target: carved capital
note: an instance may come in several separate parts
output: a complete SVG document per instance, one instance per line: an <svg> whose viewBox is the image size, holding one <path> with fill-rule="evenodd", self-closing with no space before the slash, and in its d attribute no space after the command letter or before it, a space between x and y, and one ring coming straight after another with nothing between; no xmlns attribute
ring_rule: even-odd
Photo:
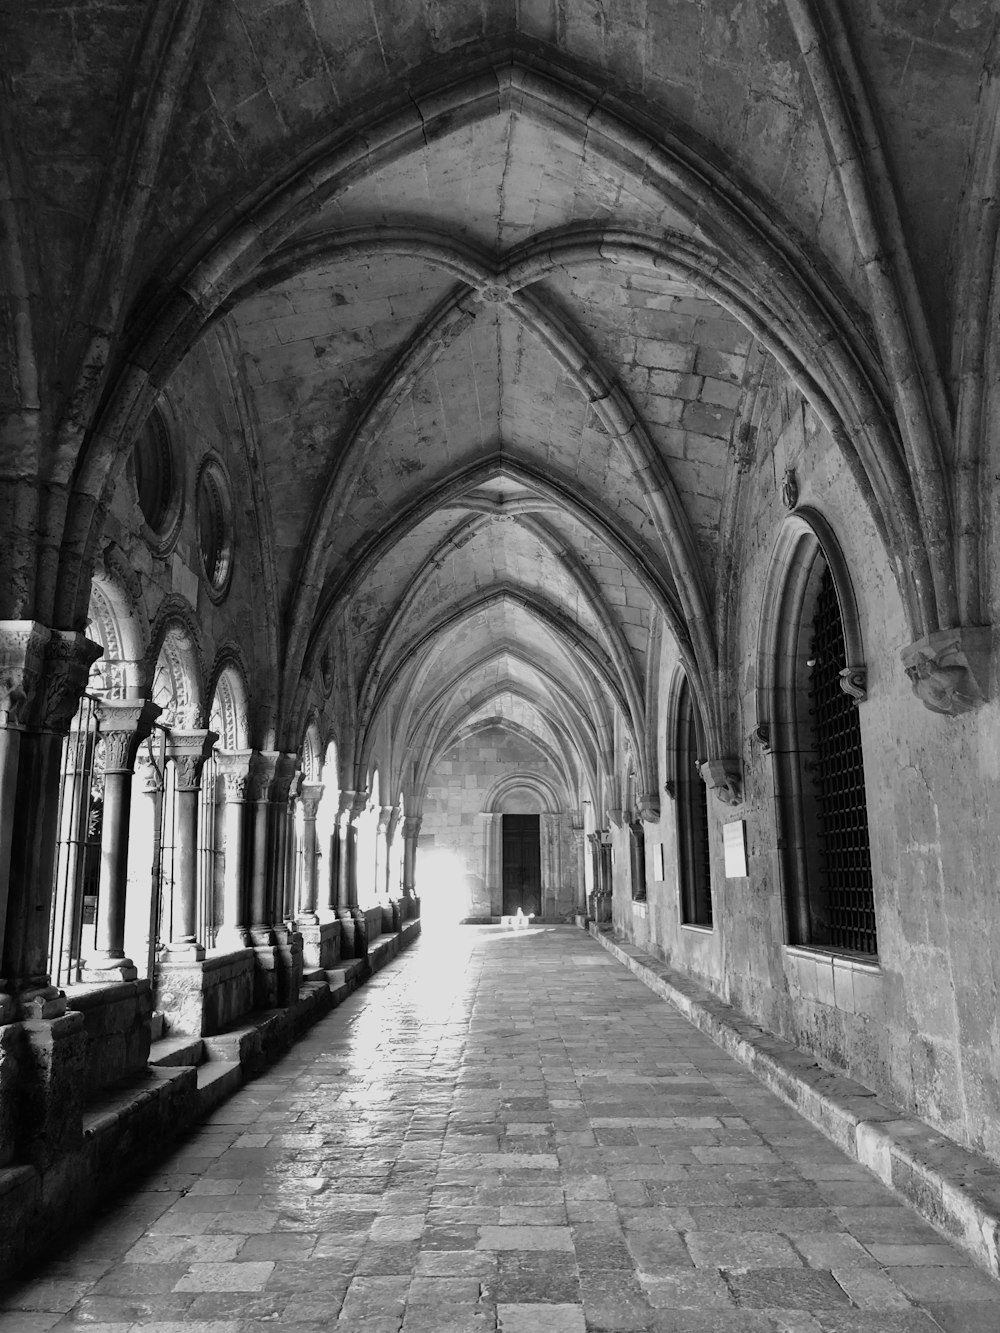
<svg viewBox="0 0 1000 1333"><path fill-rule="evenodd" d="M367 791L355 792L355 798L351 810L352 821L355 820L365 813L368 808L369 794Z"/></svg>
<svg viewBox="0 0 1000 1333"><path fill-rule="evenodd" d="M248 750L220 752L216 759L218 770L224 780L225 798L228 803L246 801L251 784L250 775L255 752Z"/></svg>
<svg viewBox="0 0 1000 1333"><path fill-rule="evenodd" d="M418 838L422 823L422 816L405 816L403 820L403 837L408 840Z"/></svg>
<svg viewBox="0 0 1000 1333"><path fill-rule="evenodd" d="M218 738L216 733L202 729L180 730L175 729L170 732L167 741L167 757L174 763L176 791L196 791L200 789L202 770Z"/></svg>
<svg viewBox="0 0 1000 1333"><path fill-rule="evenodd" d="M318 808L325 790L324 783L303 783L300 788L299 795L299 800L304 820L313 822L317 819Z"/></svg>
<svg viewBox="0 0 1000 1333"><path fill-rule="evenodd" d="M949 716L957 716L978 708L989 695L992 631L987 627L958 627L948 630L937 631L902 650L902 661L914 693L930 711Z"/></svg>
<svg viewBox="0 0 1000 1333"><path fill-rule="evenodd" d="M0 621L0 727L20 728L26 725L34 695L42 671L46 644L51 632L36 621Z"/></svg>
<svg viewBox="0 0 1000 1333"><path fill-rule="evenodd" d="M301 770L297 770L292 773L289 783L287 794L287 801L290 808L294 808L300 798L304 779L304 775Z"/></svg>
<svg viewBox="0 0 1000 1333"><path fill-rule="evenodd" d="M274 804L283 804L288 802L290 798L292 785L297 776L297 757L291 754L278 752L276 756L268 792L268 798Z"/></svg>
<svg viewBox="0 0 1000 1333"><path fill-rule="evenodd" d="M706 785L721 802L728 806L739 806L743 801L741 767L739 760L726 758L706 761L699 766L699 772Z"/></svg>
<svg viewBox="0 0 1000 1333"><path fill-rule="evenodd" d="M378 812L377 831L380 836L387 832L391 818L395 810L393 806L381 806Z"/></svg>
<svg viewBox="0 0 1000 1333"><path fill-rule="evenodd" d="M839 672L841 689L857 703L864 701L867 697L867 668L863 665L847 666Z"/></svg>
<svg viewBox="0 0 1000 1333"><path fill-rule="evenodd" d="M661 811L659 796L653 792L644 792L639 795L637 799L638 810L641 820L651 823L655 823L660 819Z"/></svg>
<svg viewBox="0 0 1000 1333"><path fill-rule="evenodd" d="M337 819L339 824L345 828L354 821L353 810L358 794L352 790L341 790L339 800Z"/></svg>
<svg viewBox="0 0 1000 1333"><path fill-rule="evenodd" d="M95 707L100 733L105 749L105 772L133 772L139 746L150 734L154 722L162 710L152 701L106 699L98 702Z"/></svg>
<svg viewBox="0 0 1000 1333"><path fill-rule="evenodd" d="M268 799L268 794L279 756L278 752L254 752L251 758L246 791L248 800L255 803L264 802Z"/></svg>
<svg viewBox="0 0 1000 1333"><path fill-rule="evenodd" d="M102 646L88 639L84 634L71 631L52 631L46 644L41 675L35 695L31 722L42 730L62 734L66 733L86 687L91 665L101 654Z"/></svg>

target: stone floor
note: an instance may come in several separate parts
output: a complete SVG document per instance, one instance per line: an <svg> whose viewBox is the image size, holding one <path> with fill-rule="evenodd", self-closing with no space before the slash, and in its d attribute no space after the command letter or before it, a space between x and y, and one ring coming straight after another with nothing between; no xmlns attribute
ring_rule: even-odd
<svg viewBox="0 0 1000 1333"><path fill-rule="evenodd" d="M587 935L572 928L466 928L454 936L424 938L314 1029L267 1075L238 1093L85 1236L22 1283L8 1283L0 1295L1 1333L168 1331L336 1333L583 1333L588 1330L718 1333L998 1333L1000 1288L612 959Z"/></svg>

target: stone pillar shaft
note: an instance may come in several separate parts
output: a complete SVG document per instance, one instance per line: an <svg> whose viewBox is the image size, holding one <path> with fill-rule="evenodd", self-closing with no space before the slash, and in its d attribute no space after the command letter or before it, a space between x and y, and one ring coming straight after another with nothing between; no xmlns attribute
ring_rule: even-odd
<svg viewBox="0 0 1000 1333"><path fill-rule="evenodd" d="M307 783L302 786L299 799L303 817L302 843L303 851L300 900L298 906L298 919L313 925L318 922L317 903L317 864L318 852L316 832L316 823L319 804L325 788L320 783Z"/></svg>
<svg viewBox="0 0 1000 1333"><path fill-rule="evenodd" d="M417 844L422 821L421 816L405 816L403 823L404 857L403 862L403 892L409 899L415 895L415 872Z"/></svg>
<svg viewBox="0 0 1000 1333"><path fill-rule="evenodd" d="M169 738L167 753L175 768L175 875L172 937L167 947L169 953L187 955L196 960L204 957L204 946L197 938L197 902L198 824L202 769L218 735L202 730L173 730Z"/></svg>
<svg viewBox="0 0 1000 1333"><path fill-rule="evenodd" d="M253 808L247 801L253 751L234 751L218 755L218 766L223 778L225 793L224 826L225 832L225 849L223 895L223 923L217 937L217 946L236 950L247 944L249 939L247 930L248 874L247 844L250 821L248 817Z"/></svg>
<svg viewBox="0 0 1000 1333"><path fill-rule="evenodd" d="M124 950L132 780L138 746L149 735L153 722L162 710L156 704L133 701L106 700L97 705L96 714L105 748L105 773L101 849L101 874L97 913L95 953L85 960L84 980L115 979L134 980L138 972Z"/></svg>

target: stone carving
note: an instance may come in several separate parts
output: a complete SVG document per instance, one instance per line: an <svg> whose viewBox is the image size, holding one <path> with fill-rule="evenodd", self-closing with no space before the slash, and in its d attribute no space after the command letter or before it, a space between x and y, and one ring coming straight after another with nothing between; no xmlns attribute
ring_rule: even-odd
<svg viewBox="0 0 1000 1333"><path fill-rule="evenodd" d="M718 759L705 761L699 765L699 772L706 785L723 804L734 807L740 805L743 799L742 790L741 765L737 759Z"/></svg>
<svg viewBox="0 0 1000 1333"><path fill-rule="evenodd" d="M414 839L418 837L422 823L422 816L405 816L403 822L403 835L404 839Z"/></svg>
<svg viewBox="0 0 1000 1333"><path fill-rule="evenodd" d="M198 729L185 731L173 730L167 740L167 754L175 768L175 783L177 792L200 790L203 767L218 738L217 733L205 730Z"/></svg>
<svg viewBox="0 0 1000 1333"><path fill-rule="evenodd" d="M644 822L654 823L659 820L661 812L660 802L657 794L652 792L644 792L639 795L637 799L638 810L641 818Z"/></svg>
<svg viewBox="0 0 1000 1333"><path fill-rule="evenodd" d="M320 657L319 668L323 691L328 698L332 694L334 680L332 657L330 645L328 644Z"/></svg>
<svg viewBox="0 0 1000 1333"><path fill-rule="evenodd" d="M150 701L125 701L115 700L101 700L96 706L96 714L104 747L105 772L133 772L139 746L150 734L153 723L161 712L160 707Z"/></svg>
<svg viewBox="0 0 1000 1333"><path fill-rule="evenodd" d="M867 697L867 668L863 665L846 667L839 672L841 689L857 703L864 701Z"/></svg>
<svg viewBox="0 0 1000 1333"><path fill-rule="evenodd" d="M275 804L287 803L291 797L291 791L294 780L299 776L296 771L297 757L291 754L284 754L279 752L276 756L268 794L270 801Z"/></svg>
<svg viewBox="0 0 1000 1333"><path fill-rule="evenodd" d="M672 800L676 800L677 782L673 779L666 779L664 783L664 789L666 793Z"/></svg>
<svg viewBox="0 0 1000 1333"><path fill-rule="evenodd" d="M788 468L784 473L781 491L781 496L786 509L793 510L797 506L799 497L799 487L794 469Z"/></svg>
<svg viewBox="0 0 1000 1333"><path fill-rule="evenodd" d="M246 791L248 801L255 803L260 803L268 800L268 792L273 776L278 757L277 752L254 752L251 757Z"/></svg>
<svg viewBox="0 0 1000 1333"><path fill-rule="evenodd" d="M619 829L623 828L625 821L624 812L619 808L613 808L608 810L608 816L610 821L615 827Z"/></svg>
<svg viewBox="0 0 1000 1333"><path fill-rule="evenodd" d="M760 722L753 730L751 734L752 738L760 747L765 754L770 754L772 750L772 741L771 728L769 722Z"/></svg>
<svg viewBox="0 0 1000 1333"><path fill-rule="evenodd" d="M912 683L913 692L930 711L949 716L957 716L976 709L984 702L988 686L990 662L990 629L983 627L958 627L931 634L902 650L903 667Z"/></svg>
<svg viewBox="0 0 1000 1333"><path fill-rule="evenodd" d="M0 621L0 727L21 727L26 724L42 667L45 646L49 637L49 630L33 621Z"/></svg>
<svg viewBox="0 0 1000 1333"><path fill-rule="evenodd" d="M246 801L251 787L251 769L255 755L252 751L232 751L219 753L216 760L219 772L223 778L226 803Z"/></svg>
<svg viewBox="0 0 1000 1333"><path fill-rule="evenodd" d="M512 301L514 293L509 285L501 283L485 284L478 289L478 298L485 304L508 304Z"/></svg>
<svg viewBox="0 0 1000 1333"><path fill-rule="evenodd" d="M353 793L355 798L351 810L351 815L352 821L363 815L368 810L369 794L367 791Z"/></svg>
<svg viewBox="0 0 1000 1333"><path fill-rule="evenodd" d="M318 783L303 783L299 792L299 801L304 821L315 821L317 817L318 807L325 790L324 784Z"/></svg>
<svg viewBox="0 0 1000 1333"><path fill-rule="evenodd" d="M67 732L87 684L91 665L101 655L102 647L82 634L71 631L52 631L46 646L42 672L34 702L33 719L41 729L59 734Z"/></svg>

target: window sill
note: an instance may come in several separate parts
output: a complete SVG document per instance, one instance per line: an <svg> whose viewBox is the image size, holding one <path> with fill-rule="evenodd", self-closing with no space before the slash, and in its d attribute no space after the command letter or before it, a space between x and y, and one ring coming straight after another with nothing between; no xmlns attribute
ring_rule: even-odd
<svg viewBox="0 0 1000 1333"><path fill-rule="evenodd" d="M787 945L783 947L784 971L789 993L794 1001L810 1001L848 1013L879 1015L882 1005L882 971L878 960L859 955L846 954L809 946Z"/></svg>
<svg viewBox="0 0 1000 1333"><path fill-rule="evenodd" d="M706 936L712 936L714 933L714 927L695 923L682 922L679 928L683 931L687 931Z"/></svg>

